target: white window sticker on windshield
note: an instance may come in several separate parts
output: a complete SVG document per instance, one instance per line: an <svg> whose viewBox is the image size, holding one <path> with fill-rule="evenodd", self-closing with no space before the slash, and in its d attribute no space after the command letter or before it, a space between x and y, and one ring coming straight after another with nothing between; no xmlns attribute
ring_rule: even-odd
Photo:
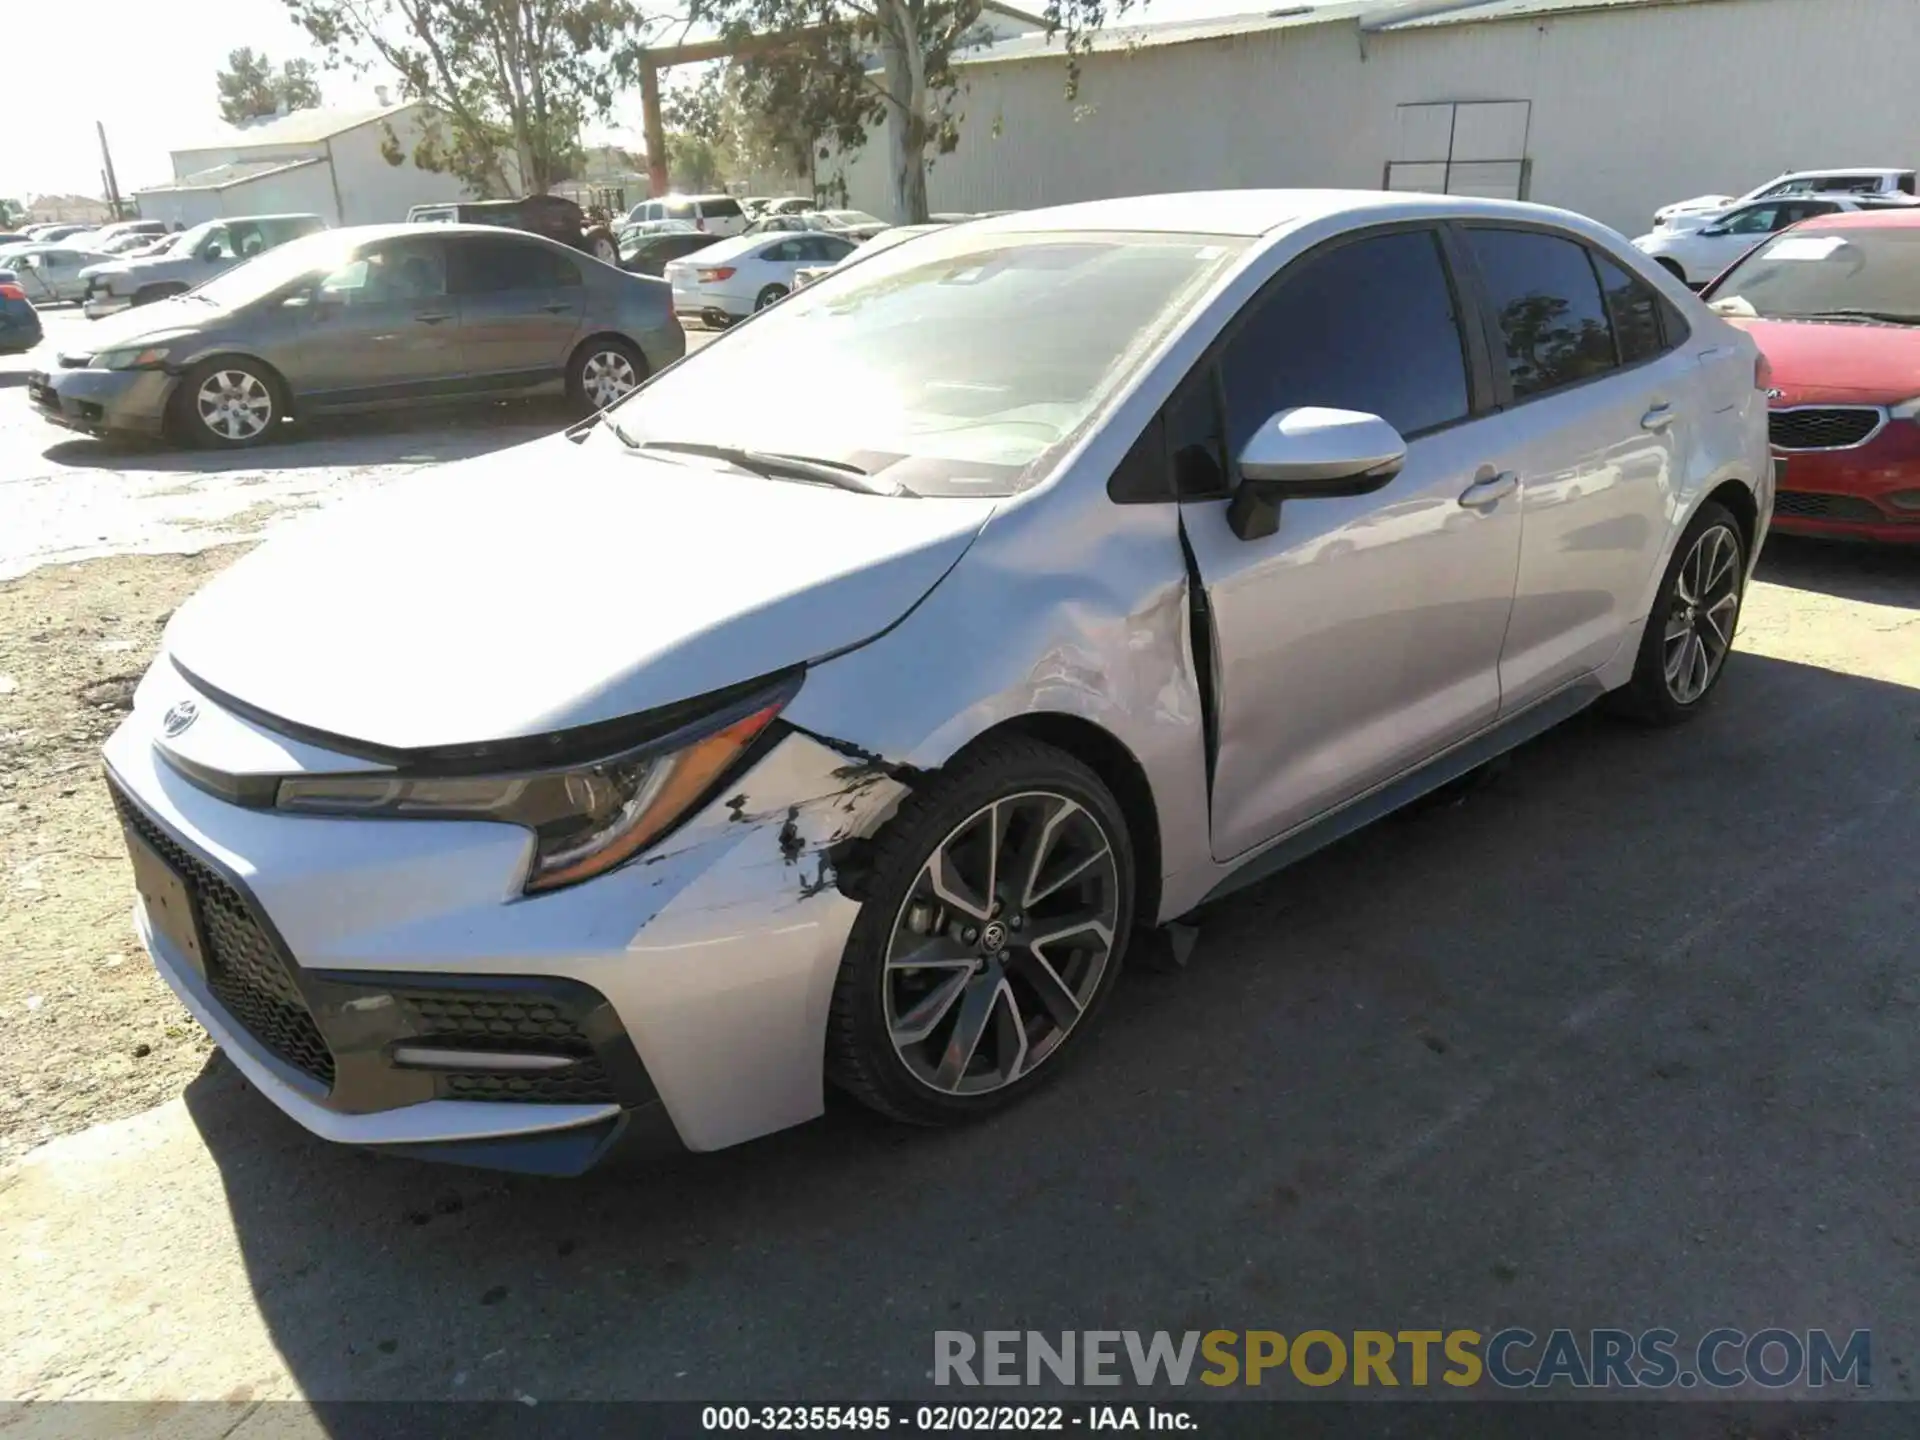
<svg viewBox="0 0 1920 1440"><path fill-rule="evenodd" d="M1782 239L1768 253L1767 258L1777 260L1824 260L1830 258L1847 244L1842 237L1795 236Z"/></svg>

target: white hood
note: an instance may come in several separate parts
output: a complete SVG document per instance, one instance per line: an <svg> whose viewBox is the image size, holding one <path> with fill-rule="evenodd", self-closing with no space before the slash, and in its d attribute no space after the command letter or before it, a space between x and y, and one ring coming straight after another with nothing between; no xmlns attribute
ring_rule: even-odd
<svg viewBox="0 0 1920 1440"><path fill-rule="evenodd" d="M557 436L418 478L325 512L259 547L193 597L168 624L165 648L194 677L274 716L342 738L405 749L535 735L638 713L850 648L876 636L912 608L959 560L994 509L993 500L885 498L625 453L610 436L594 435L582 446Z"/></svg>

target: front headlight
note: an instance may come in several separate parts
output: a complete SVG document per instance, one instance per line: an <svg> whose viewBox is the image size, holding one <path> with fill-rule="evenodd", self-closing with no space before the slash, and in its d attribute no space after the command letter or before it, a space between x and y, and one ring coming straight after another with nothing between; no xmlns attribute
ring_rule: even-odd
<svg viewBox="0 0 1920 1440"><path fill-rule="evenodd" d="M534 856L524 887L528 893L552 890L597 876L631 859L682 820L747 754L793 694L791 687L774 694L764 693L671 735L605 760L539 772L467 776L347 775L289 777L279 781L276 804L284 810L340 816L489 820L523 825L535 834Z"/></svg>
<svg viewBox="0 0 1920 1440"><path fill-rule="evenodd" d="M96 354L91 363L91 368L122 370L142 368L154 368L164 365L170 353L170 346L158 345L102 351Z"/></svg>
<svg viewBox="0 0 1920 1440"><path fill-rule="evenodd" d="M1892 419L1911 421L1920 421L1920 396L1889 408L1889 413Z"/></svg>

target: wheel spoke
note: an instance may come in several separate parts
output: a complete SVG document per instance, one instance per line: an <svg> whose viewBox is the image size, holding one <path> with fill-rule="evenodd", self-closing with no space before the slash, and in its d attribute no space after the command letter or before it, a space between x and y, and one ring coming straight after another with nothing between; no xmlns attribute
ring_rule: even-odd
<svg viewBox="0 0 1920 1440"><path fill-rule="evenodd" d="M964 988L964 995L954 1027L943 1052L933 1080L939 1088L949 1091L957 1089L976 1053L998 1003L1003 982L999 974L987 973L973 978Z"/></svg>
<svg viewBox="0 0 1920 1440"><path fill-rule="evenodd" d="M953 865L949 845L943 845L929 860L925 872L928 884L938 898L948 906L984 923L989 919L989 902L964 882Z"/></svg>
<svg viewBox="0 0 1920 1440"><path fill-rule="evenodd" d="M999 983L994 1010L996 1052L1000 1061L998 1083L1005 1084L1017 1079L1026 1069L1029 1047L1026 1024L1013 989L1003 978Z"/></svg>
<svg viewBox="0 0 1920 1440"><path fill-rule="evenodd" d="M956 1000L967 990L971 978L971 966L963 964L961 968L938 985L896 1021L890 1029L895 1045L912 1045L926 1040L948 1014Z"/></svg>
<svg viewBox="0 0 1920 1440"><path fill-rule="evenodd" d="M1104 910L1095 910L1068 918L1052 919L1044 922L1049 928L1037 931L1027 936L1024 942L1027 947L1038 952L1044 947L1069 938L1086 934L1095 935L1103 947L1111 947L1112 935Z"/></svg>
<svg viewBox="0 0 1920 1440"><path fill-rule="evenodd" d="M1083 1008L1077 996L1048 959L1039 949L1029 948L1014 961L1014 969L1032 988L1050 1017L1063 1030L1071 1027L1080 1017Z"/></svg>
<svg viewBox="0 0 1920 1440"><path fill-rule="evenodd" d="M1738 606L1738 598L1731 594L1722 598L1705 612L1705 619L1712 628L1723 652L1731 647L1733 622Z"/></svg>

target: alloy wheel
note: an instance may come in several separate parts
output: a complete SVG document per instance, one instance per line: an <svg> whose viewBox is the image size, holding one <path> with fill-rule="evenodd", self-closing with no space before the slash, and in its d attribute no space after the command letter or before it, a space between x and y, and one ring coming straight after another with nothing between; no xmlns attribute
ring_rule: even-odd
<svg viewBox="0 0 1920 1440"><path fill-rule="evenodd" d="M255 438L265 430L273 418L272 392L258 376L242 370L219 370L208 376L196 393L196 410L203 424L216 436L227 441L243 441Z"/></svg>
<svg viewBox="0 0 1920 1440"><path fill-rule="evenodd" d="M595 409L603 409L635 390L640 382L634 366L628 356L616 350L605 350L592 354L584 364L581 377L582 390Z"/></svg>
<svg viewBox="0 0 1920 1440"><path fill-rule="evenodd" d="M1119 876L1113 846L1098 820L1085 807L1055 792L1029 791L1001 798L980 809L948 834L924 863L894 919L883 974L885 1020L896 1053L917 1081L947 1095L978 1095L1001 1089L1027 1076L1057 1050L1092 1002L1111 960L1118 919Z"/></svg>
<svg viewBox="0 0 1920 1440"><path fill-rule="evenodd" d="M1701 533L1677 572L1662 646L1663 672L1669 695L1678 705L1691 705L1705 694L1722 668L1733 641L1741 597L1740 539L1724 524L1714 524Z"/></svg>

